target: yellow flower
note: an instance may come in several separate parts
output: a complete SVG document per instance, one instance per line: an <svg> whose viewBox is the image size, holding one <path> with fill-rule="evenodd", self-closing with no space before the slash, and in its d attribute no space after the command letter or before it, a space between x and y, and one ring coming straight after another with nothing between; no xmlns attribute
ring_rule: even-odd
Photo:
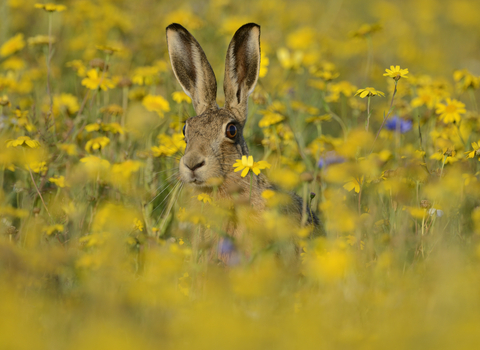
<svg viewBox="0 0 480 350"><path fill-rule="evenodd" d="M187 94L182 91L177 91L172 93L172 97L175 102L179 104L180 104L184 101L188 103L191 103L191 99Z"/></svg>
<svg viewBox="0 0 480 350"><path fill-rule="evenodd" d="M45 35L36 35L38 36L28 38L27 41L29 46L42 45L49 45L50 43L53 44L57 41L56 40L54 37L50 37Z"/></svg>
<svg viewBox="0 0 480 350"><path fill-rule="evenodd" d="M110 143L110 142L109 138L105 137L97 137L99 138L95 138L88 141L85 146L85 150L90 153L91 153L92 148L94 150L105 148L104 147Z"/></svg>
<svg viewBox="0 0 480 350"><path fill-rule="evenodd" d="M92 69L87 72L87 77L82 80L81 84L92 90L96 90L96 89L100 88L105 91L107 90L115 87L114 83L110 79L106 77L106 73L101 73L103 74L99 75L97 70L96 69Z"/></svg>
<svg viewBox="0 0 480 350"><path fill-rule="evenodd" d="M457 123L460 121L461 117L460 115L466 113L465 105L461 102L454 99L446 98L446 104L439 103L436 107L436 113L440 115L439 118L445 123L452 123L456 122Z"/></svg>
<svg viewBox="0 0 480 350"><path fill-rule="evenodd" d="M0 106L10 106L11 104L7 95L2 95L4 96L0 96Z"/></svg>
<svg viewBox="0 0 480 350"><path fill-rule="evenodd" d="M457 87L461 90L466 91L468 88L477 89L480 87L480 77L474 75L466 69L462 69L464 70L456 70L453 75L454 79L457 83Z"/></svg>
<svg viewBox="0 0 480 350"><path fill-rule="evenodd" d="M20 71L24 69L26 65L26 62L22 59L16 56L12 56L5 60L1 65L2 68L7 71L9 70L16 71Z"/></svg>
<svg viewBox="0 0 480 350"><path fill-rule="evenodd" d="M268 71L269 62L269 58L264 54L264 51L261 51L261 56L260 67L259 76L260 78L265 77Z"/></svg>
<svg viewBox="0 0 480 350"><path fill-rule="evenodd" d="M153 85L157 80L158 82L158 73L161 71L160 67L156 66L147 66L143 67L139 67L135 69L133 74L132 81L134 84L141 85Z"/></svg>
<svg viewBox="0 0 480 350"><path fill-rule="evenodd" d="M31 169L32 171L36 173L40 173L45 174L48 169L48 168L45 161L41 161L39 162L34 162L30 163L27 167L27 169Z"/></svg>
<svg viewBox="0 0 480 350"><path fill-rule="evenodd" d="M121 174L124 178L128 178L132 175L130 174L137 172L143 165L140 161L128 160L118 164L114 164L112 167L112 173L115 174Z"/></svg>
<svg viewBox="0 0 480 350"><path fill-rule="evenodd" d="M445 148L442 150L440 150L430 156L430 159L433 159L441 161L445 163L446 164L452 164L456 162L460 159L461 154L457 154L457 152L453 149L449 148Z"/></svg>
<svg viewBox="0 0 480 350"><path fill-rule="evenodd" d="M121 49L114 47L102 45L97 45L96 47L97 49L102 51L108 55L111 55L116 52L120 52L121 50Z"/></svg>
<svg viewBox="0 0 480 350"><path fill-rule="evenodd" d="M303 52L301 51L294 51L292 55L289 50L286 48L281 48L277 50L277 57L282 67L286 69L290 69L295 70L299 68L300 68L303 58Z"/></svg>
<svg viewBox="0 0 480 350"><path fill-rule="evenodd" d="M399 65L396 66L390 66L390 69L386 69L386 73L383 74L383 76L387 76L393 78L393 79L398 81L401 78L409 78L405 75L409 74L408 69L401 69Z"/></svg>
<svg viewBox="0 0 480 350"><path fill-rule="evenodd" d="M385 96L383 92L377 90L371 87L365 87L367 88L357 90L357 91L354 96L358 96L358 95L362 98L373 96L380 96L384 97Z"/></svg>
<svg viewBox="0 0 480 350"><path fill-rule="evenodd" d="M87 68L81 60L74 60L66 63L66 66L74 69L79 77L85 77L87 73Z"/></svg>
<svg viewBox="0 0 480 350"><path fill-rule="evenodd" d="M55 177L48 178L50 182L55 184L59 187L62 188L66 187L65 178L64 176L55 176Z"/></svg>
<svg viewBox="0 0 480 350"><path fill-rule="evenodd" d="M62 93L59 95L55 95L53 98L53 114L58 115L61 113L65 112L69 115L75 114L79 109L79 105L77 97L71 94L66 93Z"/></svg>
<svg viewBox="0 0 480 350"><path fill-rule="evenodd" d="M431 88L419 88L417 92L418 96L411 101L411 106L415 108L424 105L429 109L433 109L436 103L437 99L437 97L434 92Z"/></svg>
<svg viewBox="0 0 480 350"><path fill-rule="evenodd" d="M170 107L168 101L163 98L162 96L148 95L143 98L142 105L149 111L156 112L162 119L164 116L164 112L166 112L170 111Z"/></svg>
<svg viewBox="0 0 480 350"><path fill-rule="evenodd" d="M6 143L6 148L22 146L32 148L36 148L40 147L40 143L38 141L34 140L27 136L21 136L14 140L7 140Z"/></svg>
<svg viewBox="0 0 480 350"><path fill-rule="evenodd" d="M351 191L354 189L356 193L359 193L360 191L361 184L363 181L363 179L359 180L355 178L351 177L349 182L348 182L343 186L346 190L350 192Z"/></svg>
<svg viewBox="0 0 480 350"><path fill-rule="evenodd" d="M265 128L278 123L284 120L285 118L284 116L276 112L269 110L263 110L259 112L265 116L260 120L258 124L261 128Z"/></svg>
<svg viewBox="0 0 480 350"><path fill-rule="evenodd" d="M108 169L110 167L110 163L108 161L95 156L86 156L88 157L81 158L80 161L85 164L86 167L92 172L104 169Z"/></svg>
<svg viewBox="0 0 480 350"><path fill-rule="evenodd" d="M66 6L62 5L57 5L52 3L42 4L37 3L34 6L39 9L43 9L48 12L61 12L66 10Z"/></svg>
<svg viewBox="0 0 480 350"><path fill-rule="evenodd" d="M6 57L18 51L19 51L25 47L25 43L24 36L21 32L5 42L0 48L0 57Z"/></svg>
<svg viewBox="0 0 480 350"><path fill-rule="evenodd" d="M381 24L377 23L375 24L362 24L360 28L358 30L350 32L350 36L356 38L362 38L377 32L381 30L383 27Z"/></svg>
<svg viewBox="0 0 480 350"><path fill-rule="evenodd" d="M122 113L124 112L122 107L116 104L112 104L105 107L102 107L100 110L101 113L104 113L117 116L120 115L124 114Z"/></svg>
<svg viewBox="0 0 480 350"><path fill-rule="evenodd" d="M331 119L331 115L329 114L325 114L320 116L315 116L307 118L305 120L306 123L313 123L317 124L322 122L325 121L330 121Z"/></svg>
<svg viewBox="0 0 480 350"><path fill-rule="evenodd" d="M143 222L137 218L135 218L134 221L134 228L142 232L143 232L144 228Z"/></svg>
<svg viewBox="0 0 480 350"><path fill-rule="evenodd" d="M480 140L477 144L477 142L474 142L470 145L472 145L473 151L464 152L467 154L467 158L473 158L476 156L478 156L480 162Z"/></svg>
<svg viewBox="0 0 480 350"><path fill-rule="evenodd" d="M47 235L51 235L55 232L60 233L60 232L64 232L64 226L60 224L56 224L54 225L48 226L43 229L43 230Z"/></svg>
<svg viewBox="0 0 480 350"><path fill-rule="evenodd" d="M271 166L268 162L264 161L254 162L253 158L252 156L248 156L248 158L244 155L241 160L237 159L235 164L233 164L233 167L236 168L233 172L237 172L243 169L241 176L244 177L247 175L250 170L252 170L255 175L261 174L260 173L260 169L264 169L272 167Z"/></svg>
<svg viewBox="0 0 480 350"><path fill-rule="evenodd" d="M197 196L196 195L197 200L198 200L204 203L210 203L212 202L212 198L206 193L202 193ZM192 197L195 198L195 197L196 196Z"/></svg>
<svg viewBox="0 0 480 350"><path fill-rule="evenodd" d="M74 156L78 154L77 150L77 146L74 144L59 144L58 147L59 148L64 151L69 155Z"/></svg>

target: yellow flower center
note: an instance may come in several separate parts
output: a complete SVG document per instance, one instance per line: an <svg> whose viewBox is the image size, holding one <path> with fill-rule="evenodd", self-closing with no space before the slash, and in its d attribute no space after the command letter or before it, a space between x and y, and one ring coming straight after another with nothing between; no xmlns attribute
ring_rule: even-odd
<svg viewBox="0 0 480 350"><path fill-rule="evenodd" d="M450 104L446 106L445 111L445 112L450 114L451 113L455 113L457 111L457 107L454 105L452 104Z"/></svg>

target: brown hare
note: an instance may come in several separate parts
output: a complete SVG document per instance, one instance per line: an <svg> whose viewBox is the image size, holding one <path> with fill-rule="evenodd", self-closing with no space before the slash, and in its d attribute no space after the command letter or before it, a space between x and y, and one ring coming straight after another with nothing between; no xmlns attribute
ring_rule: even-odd
<svg viewBox="0 0 480 350"><path fill-rule="evenodd" d="M232 188L236 188L241 198L250 202L256 212L264 211L265 201L261 194L265 189L274 189L263 174L253 177L253 186L250 190L250 177L241 177L232 166L236 160L248 155L249 151L243 136L243 132L247 118L248 97L253 91L257 82L260 68L260 26L253 23L243 25L234 35L227 50L224 83L225 105L222 109L216 104L217 84L215 75L201 47L194 37L181 25L174 23L166 28L168 51L175 76L185 92L192 100L193 106L197 115L188 119L184 127L186 146L184 156L180 159L179 170L181 181L203 192L211 191L210 179L219 178L223 181L217 190L217 197L224 198L231 196ZM284 211L294 214L299 223L302 215L302 199L294 194L290 194L292 201ZM308 222L318 227L320 220L308 210ZM227 232L235 237L238 229L235 225L229 225Z"/></svg>

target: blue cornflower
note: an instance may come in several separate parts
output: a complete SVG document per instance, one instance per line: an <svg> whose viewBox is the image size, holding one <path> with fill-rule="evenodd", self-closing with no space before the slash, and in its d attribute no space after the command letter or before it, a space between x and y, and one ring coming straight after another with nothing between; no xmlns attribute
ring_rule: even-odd
<svg viewBox="0 0 480 350"><path fill-rule="evenodd" d="M319 168L325 168L330 165L332 164L336 164L345 162L345 158L339 156L336 152L332 151L327 151L329 152L326 152L325 156L319 159L318 164L317 164Z"/></svg>
<svg viewBox="0 0 480 350"><path fill-rule="evenodd" d="M393 117L386 121L385 127L387 130L396 131L398 126L398 129L402 134L407 132L412 129L412 121L403 119L395 115Z"/></svg>

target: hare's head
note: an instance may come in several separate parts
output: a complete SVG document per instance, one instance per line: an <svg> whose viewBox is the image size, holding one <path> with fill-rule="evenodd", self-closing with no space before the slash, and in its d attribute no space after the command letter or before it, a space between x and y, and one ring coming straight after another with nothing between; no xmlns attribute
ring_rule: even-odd
<svg viewBox="0 0 480 350"><path fill-rule="evenodd" d="M192 99L193 106L197 115L188 119L183 130L187 144L184 155L180 161L179 170L182 181L200 187L209 187L209 179L216 178L233 181L238 175L233 173L233 163L244 155L248 155L248 149L243 136L243 132L247 117L247 101L256 84L260 67L260 26L251 23L243 26L236 32L227 50L224 84L225 102L224 108L219 108L216 102L217 85L215 76L203 50L194 37L182 26L178 24L170 24L166 30L168 49L174 73L186 94Z"/></svg>

